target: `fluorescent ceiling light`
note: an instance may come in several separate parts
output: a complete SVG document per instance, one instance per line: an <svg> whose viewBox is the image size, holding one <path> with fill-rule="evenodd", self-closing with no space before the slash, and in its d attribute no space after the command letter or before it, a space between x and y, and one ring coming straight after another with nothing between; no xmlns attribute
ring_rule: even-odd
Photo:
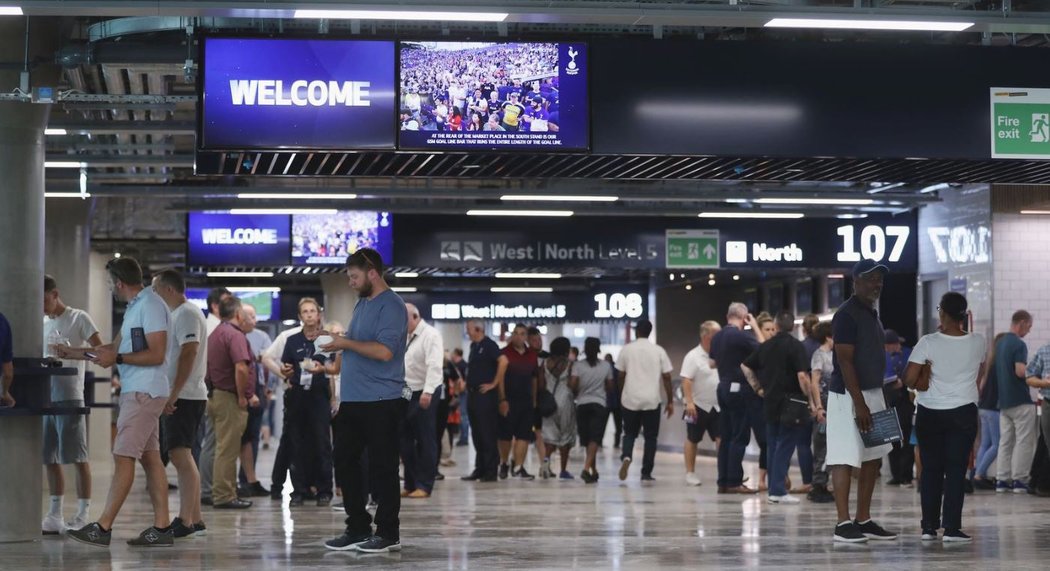
<svg viewBox="0 0 1050 571"><path fill-rule="evenodd" d="M760 204L802 205L853 205L858 206L874 204L874 199L866 198L859 199L837 198L758 198L754 202Z"/></svg>
<svg viewBox="0 0 1050 571"><path fill-rule="evenodd" d="M709 218L714 219L718 218L729 219L797 219L805 217L803 213L780 212L703 212L699 214L699 218Z"/></svg>
<svg viewBox="0 0 1050 571"><path fill-rule="evenodd" d="M392 287L391 290L398 293L414 293L419 290L415 287Z"/></svg>
<svg viewBox="0 0 1050 571"><path fill-rule="evenodd" d="M44 133L48 136L62 136L67 135L67 130L62 128L46 128Z"/></svg>
<svg viewBox="0 0 1050 571"><path fill-rule="evenodd" d="M508 13L492 12L469 12L402 10L306 10L295 10L294 17L298 19L349 19L372 20L407 20L440 21L501 22L508 18Z"/></svg>
<svg viewBox="0 0 1050 571"><path fill-rule="evenodd" d="M242 292L249 293L261 293L265 292L274 293L280 293L282 288L278 287L252 286L247 286L245 287L237 287L229 288L231 292L236 293Z"/></svg>
<svg viewBox="0 0 1050 571"><path fill-rule="evenodd" d="M396 278L418 278L419 274L415 272L399 272L394 274Z"/></svg>
<svg viewBox="0 0 1050 571"><path fill-rule="evenodd" d="M1019 212L1024 215L1050 215L1050 210L1023 210Z"/></svg>
<svg viewBox="0 0 1050 571"><path fill-rule="evenodd" d="M256 209L231 209L228 213L233 214L253 215L251 214L335 214L339 211L335 209L291 209L269 208L258 208Z"/></svg>
<svg viewBox="0 0 1050 571"><path fill-rule="evenodd" d="M44 165L46 169L47 168L82 168L87 167L87 163L75 161L45 161Z"/></svg>
<svg viewBox="0 0 1050 571"><path fill-rule="evenodd" d="M214 271L216 272L207 272L207 277L216 278L237 278L242 277L246 278L251 277L272 277L274 276L273 272L262 272L264 271L255 272L251 271L239 272Z"/></svg>
<svg viewBox="0 0 1050 571"><path fill-rule="evenodd" d="M45 198L87 198L91 197L91 193L69 192L45 192L44 194Z"/></svg>
<svg viewBox="0 0 1050 571"><path fill-rule="evenodd" d="M833 279L844 279L844 275L842 274L829 274L826 278Z"/></svg>
<svg viewBox="0 0 1050 571"><path fill-rule="evenodd" d="M512 217L516 216L527 217L568 217L573 216L574 211L552 210L491 210L475 209L466 211L468 216L501 216Z"/></svg>
<svg viewBox="0 0 1050 571"><path fill-rule="evenodd" d="M495 276L498 279L560 279L563 275L556 273L496 273Z"/></svg>
<svg viewBox="0 0 1050 571"><path fill-rule="evenodd" d="M352 200L358 198L358 194L335 194L313 193L241 193L236 196L240 199L272 199L303 200L322 200L326 199L339 200Z"/></svg>
<svg viewBox="0 0 1050 571"><path fill-rule="evenodd" d="M489 292L496 293L553 293L553 288L549 287L492 287Z"/></svg>
<svg viewBox="0 0 1050 571"><path fill-rule="evenodd" d="M962 31L974 26L974 22L948 21L892 20L860 19L800 18L773 18L764 25L768 28L815 28L838 29L883 30L908 31L934 31L955 32Z"/></svg>
<svg viewBox="0 0 1050 571"><path fill-rule="evenodd" d="M503 195L500 200L507 201L529 201L570 202L614 202L620 199L618 196L598 196L576 195Z"/></svg>
<svg viewBox="0 0 1050 571"><path fill-rule="evenodd" d="M740 198L728 198L723 201L727 203L739 204L743 204L748 202L748 199Z"/></svg>
<svg viewBox="0 0 1050 571"><path fill-rule="evenodd" d="M17 6L0 6L0 16L22 16L23 12L22 8Z"/></svg>
<svg viewBox="0 0 1050 571"><path fill-rule="evenodd" d="M841 214L836 216L836 218L841 219L863 219L868 217L868 214Z"/></svg>

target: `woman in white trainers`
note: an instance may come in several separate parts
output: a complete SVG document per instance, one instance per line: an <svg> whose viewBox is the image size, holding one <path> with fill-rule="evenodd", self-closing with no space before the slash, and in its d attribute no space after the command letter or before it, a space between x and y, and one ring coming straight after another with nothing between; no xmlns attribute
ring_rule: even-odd
<svg viewBox="0 0 1050 571"><path fill-rule="evenodd" d="M918 391L916 423L915 427L922 463L920 487L922 510L922 541L936 541L939 528L944 528L943 542L968 542L972 539L962 531L962 511L964 500L964 484L969 458L978 430L978 381L983 374L987 349L985 340L979 335L967 332L968 311L966 297L954 291L942 296L939 307L940 330L919 340L912 353L905 374L905 385Z"/></svg>

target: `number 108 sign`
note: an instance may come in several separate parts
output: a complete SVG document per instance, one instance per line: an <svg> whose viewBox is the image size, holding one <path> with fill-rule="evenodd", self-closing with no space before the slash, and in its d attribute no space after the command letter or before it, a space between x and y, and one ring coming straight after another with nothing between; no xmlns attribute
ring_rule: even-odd
<svg viewBox="0 0 1050 571"><path fill-rule="evenodd" d="M837 228L837 233L842 239L841 247L837 253L837 261L842 262L854 263L864 259L871 259L877 262L899 262L906 248L911 231L910 226L888 226L868 225L861 228L859 234L855 225L845 225Z"/></svg>
<svg viewBox="0 0 1050 571"><path fill-rule="evenodd" d="M621 293L614 293L610 294L603 293L594 295L595 306L594 319L635 319L641 317L644 312L643 298L640 294L634 293L625 294Z"/></svg>

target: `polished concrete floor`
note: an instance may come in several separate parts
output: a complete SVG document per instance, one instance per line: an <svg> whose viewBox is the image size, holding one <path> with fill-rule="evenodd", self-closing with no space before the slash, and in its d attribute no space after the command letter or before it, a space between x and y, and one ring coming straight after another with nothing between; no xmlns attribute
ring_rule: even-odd
<svg viewBox="0 0 1050 571"><path fill-rule="evenodd" d="M600 457L601 482L588 487L579 480L470 484L452 478L468 471L470 448L456 448L454 456L459 465L442 469L450 478L440 483L431 500L403 501L402 515L402 554L368 555L325 551L321 542L342 530L342 515L327 508L296 508L264 498L244 513L205 511L210 536L179 543L172 549L133 550L124 543L152 521L141 472L133 493L118 521L110 550L81 545L59 536L32 543L0 545L0 569L305 569L346 567L404 569L651 569L775 567L779 570L832 568L929 569L1048 569L1050 556L1050 500L1024 495L982 493L968 497L964 514L966 530L976 538L972 544L955 546L919 542L919 505L916 490L878 485L874 510L878 521L903 535L898 541L856 546L835 545L830 540L835 518L833 506L807 503L795 506L769 506L763 497L721 496L714 494L715 460L700 457L697 469L706 482L699 489L684 486L680 455L660 452L655 473L658 482L642 484L636 467L626 483L616 480L616 451L605 449ZM97 517L108 485L109 466L96 466L95 498L92 515ZM273 454L271 450L260 455L260 473L267 473ZM569 469L577 474L582 463L576 451ZM751 462L747 466L754 482L757 469Z"/></svg>

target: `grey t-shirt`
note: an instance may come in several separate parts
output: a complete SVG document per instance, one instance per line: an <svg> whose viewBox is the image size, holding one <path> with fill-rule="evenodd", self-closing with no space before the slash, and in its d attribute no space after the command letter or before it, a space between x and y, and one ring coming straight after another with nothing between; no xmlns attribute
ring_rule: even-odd
<svg viewBox="0 0 1050 571"><path fill-rule="evenodd" d="M612 368L607 361L601 360L593 367L585 360L578 360L573 365L572 375L579 378L579 388L576 400L577 405L594 404L605 406L607 397L605 385L605 381L612 378Z"/></svg>

